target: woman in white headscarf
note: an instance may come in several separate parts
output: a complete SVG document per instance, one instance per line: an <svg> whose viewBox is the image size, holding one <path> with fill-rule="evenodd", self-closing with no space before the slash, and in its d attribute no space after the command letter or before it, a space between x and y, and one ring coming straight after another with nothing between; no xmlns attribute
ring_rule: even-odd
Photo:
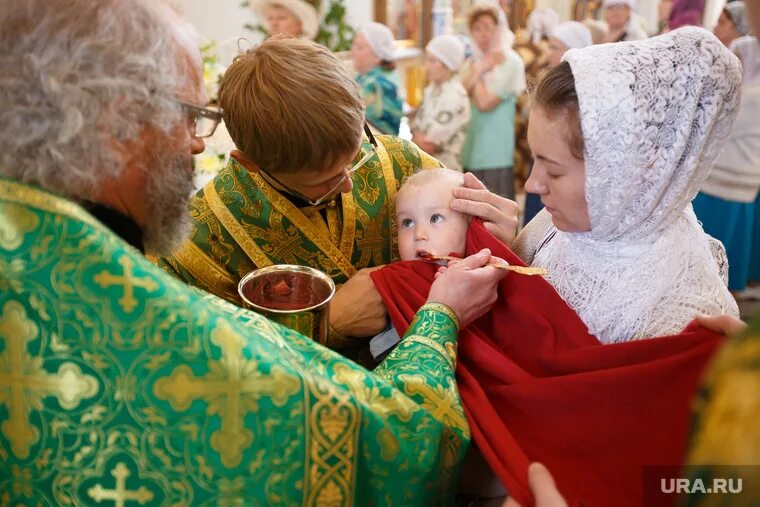
<svg viewBox="0 0 760 507"><path fill-rule="evenodd" d="M432 39L426 47L425 67L428 84L424 91L424 98L412 122L411 129L413 133L412 141L424 151L436 157L445 167L461 171L461 153L465 140L467 127L470 119L470 105L468 95L456 75L465 59L465 47L459 36L449 35L441 35Z"/></svg>
<svg viewBox="0 0 760 507"><path fill-rule="evenodd" d="M526 28L534 44L538 44L542 39L546 39L554 28L559 24L559 15L551 9L547 8L534 8L528 16L526 22Z"/></svg>
<svg viewBox="0 0 760 507"><path fill-rule="evenodd" d="M731 135L717 158L707 179L702 183L700 191L693 203L695 212L707 233L721 241L725 245L729 264L729 289L736 293L744 291L751 276L750 271L756 271L760 264L760 259L752 260L753 256L760 257L760 250L752 251L753 236L760 235L760 225L754 225L757 215L757 198L760 187L760 113L760 51L756 37L744 37L733 41L731 48L742 61L744 69L741 104Z"/></svg>
<svg viewBox="0 0 760 507"><path fill-rule="evenodd" d="M252 9L259 19L263 21L269 35L282 35L314 40L317 35L319 27L319 13L312 3L305 0L255 0L250 3Z"/></svg>
<svg viewBox="0 0 760 507"><path fill-rule="evenodd" d="M581 48L594 44L593 35L585 22L594 20L585 20L584 23L573 21L563 22L552 29L548 42L548 66L555 66L559 64L564 53L570 49ZM526 191L524 211L524 224L529 223L542 208L539 196ZM518 124L518 128L523 138L518 140L518 149L528 144L526 136L527 128L527 114L523 113L525 126ZM530 76L532 81L535 76ZM529 145L527 151L529 156Z"/></svg>
<svg viewBox="0 0 760 507"><path fill-rule="evenodd" d="M713 32L726 46L730 47L732 42L736 39L750 34L750 28L745 5L743 1L735 1L726 5L721 12Z"/></svg>
<svg viewBox="0 0 760 507"><path fill-rule="evenodd" d="M678 333L698 314L738 316L738 309L721 276L708 239L698 222L690 204L729 134L739 106L741 75L739 60L709 32L691 26L645 41L594 46L566 52L563 62L540 78L533 93L528 136L536 161L525 189L539 194L546 207L516 240L515 250L533 265L548 269L550 282L603 344Z"/></svg>
<svg viewBox="0 0 760 507"><path fill-rule="evenodd" d="M647 38L647 34L641 26L641 22L638 17L634 12L635 4L635 0L603 0L604 13L604 17L609 29L607 42L616 42L638 40Z"/></svg>
<svg viewBox="0 0 760 507"><path fill-rule="evenodd" d="M401 119L403 115L403 105L398 89L400 80L395 70L396 48L394 37L390 29L381 23L372 22L363 26L355 35L351 51L352 60L357 73L356 79L360 86L366 109L366 120L377 131L383 134L398 135Z"/></svg>
<svg viewBox="0 0 760 507"><path fill-rule="evenodd" d="M551 9L535 7L526 18L526 31L519 31L515 49L524 61L526 81L531 84L540 72L549 64L549 36L553 30L559 23L559 15ZM527 141L527 127L530 102L527 94L520 94L518 98L516 112L515 132L516 142L514 162L514 168L515 180L524 184L529 175L532 164L531 151ZM527 224L542 207L539 197L533 194L526 193L523 211L523 223Z"/></svg>
<svg viewBox="0 0 760 507"><path fill-rule="evenodd" d="M562 23L553 29L549 38L549 66L555 66L559 64L564 53L570 49L577 48L582 48L594 44L590 30L582 23L575 21L568 21Z"/></svg>
<svg viewBox="0 0 760 507"><path fill-rule="evenodd" d="M492 6L477 5L470 10L468 24L473 42L473 57L466 63L462 72L464 89L468 92L471 102L471 119L462 156L463 166L471 172L493 192L508 198L514 198L514 176L513 171L515 144L515 118L517 97L526 89L524 62L511 47L505 47L505 22L500 16L500 9Z"/></svg>

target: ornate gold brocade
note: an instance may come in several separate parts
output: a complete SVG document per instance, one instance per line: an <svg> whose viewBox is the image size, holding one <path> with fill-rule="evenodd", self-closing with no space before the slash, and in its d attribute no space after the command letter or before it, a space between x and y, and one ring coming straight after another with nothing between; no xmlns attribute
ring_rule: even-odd
<svg viewBox="0 0 760 507"><path fill-rule="evenodd" d="M397 259L394 196L404 178L420 169L438 166L438 162L411 144L390 136L378 136L378 153L353 174L353 192L341 194L340 208L327 208L323 215L313 208L299 209L253 170L249 170L233 156L228 166L197 195L191 204L191 215L194 221L192 243L194 247L184 246L172 257L158 261L161 267L186 281L234 302L240 302L227 280L220 281L220 273L225 273L233 279L238 279L250 270L274 264L298 264L317 268L331 276L337 284L342 284L359 269L384 264ZM216 264L216 270L210 267L209 262ZM365 143L364 150L369 149L369 144Z"/></svg>
<svg viewBox="0 0 760 507"><path fill-rule="evenodd" d="M407 340L391 354L375 375L310 340L249 311L191 289L159 269L78 206L48 193L0 179L0 207L19 206L3 223L13 241L0 243L0 300L0 503L11 505L245 505L441 505L450 503L459 465L469 441L452 369L457 326L443 308L423 307L408 332L433 341Z"/></svg>

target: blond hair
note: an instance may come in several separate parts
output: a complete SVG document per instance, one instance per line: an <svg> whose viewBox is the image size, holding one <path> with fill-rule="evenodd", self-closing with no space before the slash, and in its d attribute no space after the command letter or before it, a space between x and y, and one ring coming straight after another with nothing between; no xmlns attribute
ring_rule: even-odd
<svg viewBox="0 0 760 507"><path fill-rule="evenodd" d="M445 180L450 183L452 187L464 186L464 176L461 172L451 169L450 168L434 168L422 170L406 178L397 193L397 200L405 189L423 187L433 182L440 182Z"/></svg>
<svg viewBox="0 0 760 507"><path fill-rule="evenodd" d="M360 148L364 111L359 88L341 61L329 50L311 41L293 38L273 37L238 56L226 72L219 86L219 102L224 111L224 121L234 142L247 158L261 168L272 173L320 172L335 165L338 161L356 153Z"/></svg>

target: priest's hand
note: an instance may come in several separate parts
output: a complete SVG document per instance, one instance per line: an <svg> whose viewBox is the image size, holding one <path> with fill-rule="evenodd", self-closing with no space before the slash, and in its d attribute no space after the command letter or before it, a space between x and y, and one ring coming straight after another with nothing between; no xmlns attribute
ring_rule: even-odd
<svg viewBox="0 0 760 507"><path fill-rule="evenodd" d="M369 275L373 271L383 266L361 269L342 286L338 289L330 303L330 326L339 334L349 337L367 337L376 335L385 329L388 324L388 316L382 299Z"/></svg>
<svg viewBox="0 0 760 507"><path fill-rule="evenodd" d="M460 321L460 328L463 328L487 312L495 302L497 298L497 284L505 275L507 271L487 266L491 256L489 249L485 249L458 262L451 262L448 267L441 267L436 274L436 278L429 291L428 302L442 303L450 307L457 315Z"/></svg>
<svg viewBox="0 0 760 507"><path fill-rule="evenodd" d="M454 198L450 204L451 209L469 215L480 218L484 220L486 229L506 245L511 246L515 238L518 225L518 207L516 202L501 196L491 193L481 181L471 173L465 173L464 178L464 186L455 188L453 192Z"/></svg>
<svg viewBox="0 0 760 507"><path fill-rule="evenodd" d="M535 507L566 507L568 505L557 488L552 476L546 467L539 463L532 463L528 470L529 485L535 499ZM511 496L503 505L503 507L522 507Z"/></svg>

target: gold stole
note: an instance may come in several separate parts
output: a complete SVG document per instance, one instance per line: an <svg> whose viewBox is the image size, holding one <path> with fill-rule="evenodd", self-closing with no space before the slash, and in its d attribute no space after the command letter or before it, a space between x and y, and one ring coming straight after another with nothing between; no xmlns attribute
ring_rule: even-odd
<svg viewBox="0 0 760 507"><path fill-rule="evenodd" d="M351 192L341 194L342 225L337 208L327 208L327 224L317 209L311 208L300 209L283 196L263 178L258 173L248 172L249 176L265 197L272 209L267 221L262 220L257 226L266 229L273 222L286 218L294 224L297 229L303 245L310 246L322 253L329 263L337 269L330 270L338 283L343 282L355 274L357 270L352 264L358 216L356 199L357 187ZM285 246L272 244L265 251L262 247L262 238L254 238L229 209L216 189L215 180L211 180L204 188L204 195L211 211L243 251L257 267L265 267L274 264L288 263L279 254L283 253ZM394 201L397 189L397 180L389 154L383 145L379 142L377 151L381 166L385 191L381 193L387 201L385 205L390 212L387 233L391 239L391 252L397 250L396 227L394 216ZM323 266L312 266L323 270Z"/></svg>

